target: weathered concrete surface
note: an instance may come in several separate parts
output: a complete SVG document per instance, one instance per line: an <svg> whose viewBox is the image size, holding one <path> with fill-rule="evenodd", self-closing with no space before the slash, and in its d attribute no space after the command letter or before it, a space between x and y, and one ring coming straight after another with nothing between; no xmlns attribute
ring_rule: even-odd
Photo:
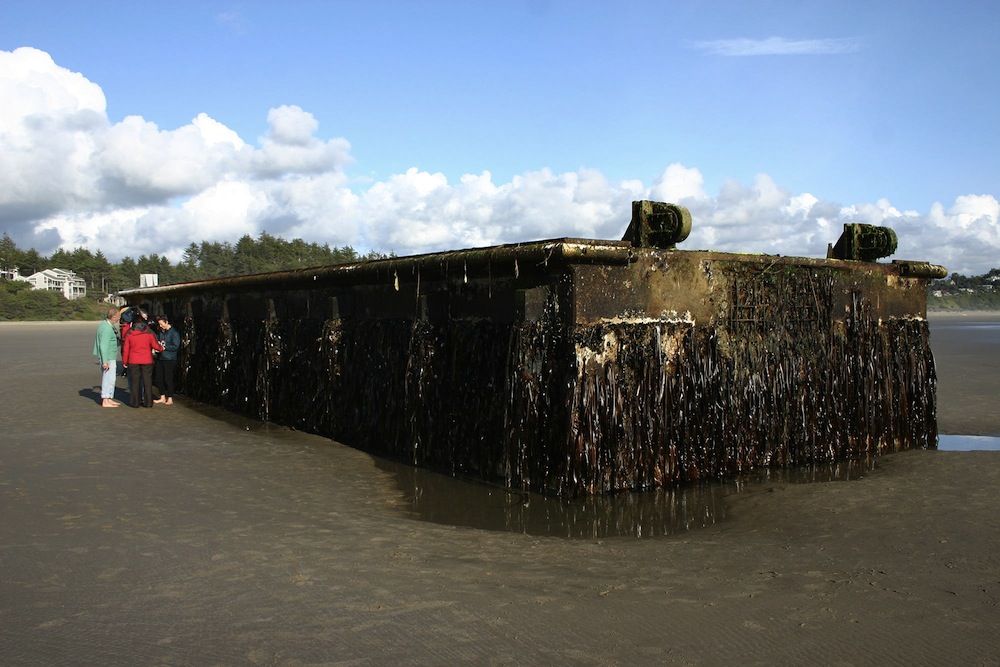
<svg viewBox="0 0 1000 667"><path fill-rule="evenodd" d="M170 315L183 336L178 363L181 392L232 411L334 438L364 451L450 474L461 474L512 489L565 497L671 487L683 482L726 478L769 467L857 460L899 450L936 446L935 376L925 320L927 276L911 275L912 263L886 264L702 251L663 251L614 242L561 239L125 291L130 303Z"/></svg>
<svg viewBox="0 0 1000 667"><path fill-rule="evenodd" d="M1000 532L991 528L1000 514L1000 453L905 452L883 457L879 471L858 482L783 486L734 498L725 523L678 537L652 540L566 541L435 525L404 519L396 509L400 494L388 464L377 466L368 455L314 436L209 416L188 407L102 410L93 402L98 373L89 356L94 325L0 325L0 665L103 664L539 664L722 663L990 664L1000 655Z"/></svg>

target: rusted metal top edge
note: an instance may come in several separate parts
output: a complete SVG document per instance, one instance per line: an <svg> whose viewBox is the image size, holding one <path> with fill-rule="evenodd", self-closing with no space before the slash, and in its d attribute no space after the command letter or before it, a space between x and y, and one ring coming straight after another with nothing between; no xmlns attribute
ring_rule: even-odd
<svg viewBox="0 0 1000 667"><path fill-rule="evenodd" d="M170 296L184 293L269 288L285 289L312 285L361 284L389 280L410 281L422 273L461 276L486 267L494 278L555 269L574 264L625 265L647 253L669 255L675 253L704 255L705 260L775 265L813 266L851 271L869 271L923 279L943 277L947 274L944 267L920 261L894 260L891 264L832 259L701 250L664 250L632 247L629 242L571 238L555 239L389 258L352 263L210 279L155 287L129 289L118 293L124 296Z"/></svg>
<svg viewBox="0 0 1000 667"><path fill-rule="evenodd" d="M809 257L773 255L758 253L740 253L705 250L685 250L670 251L703 254L706 260L771 265L790 265L806 267L829 268L860 272L864 271L895 275L903 277L926 279L942 278L947 276L947 267L924 261L916 260L895 259L890 262L877 262Z"/></svg>
<svg viewBox="0 0 1000 667"><path fill-rule="evenodd" d="M420 271L451 272L459 275L470 268L476 269L489 265L497 277L535 270L540 266L553 268L573 264L627 264L635 259L634 249L628 242L567 238L556 239L390 258L351 263L219 278L162 286L124 290L118 293L124 296L160 296L188 292L275 287L285 288L313 284L361 283L393 276L406 279Z"/></svg>

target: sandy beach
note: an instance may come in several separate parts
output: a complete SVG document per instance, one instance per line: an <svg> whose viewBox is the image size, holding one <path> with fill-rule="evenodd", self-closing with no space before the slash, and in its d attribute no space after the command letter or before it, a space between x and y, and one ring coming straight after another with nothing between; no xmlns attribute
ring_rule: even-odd
<svg viewBox="0 0 1000 667"><path fill-rule="evenodd" d="M122 664L301 665L332 664L1000 664L1000 452L910 451L883 457L874 470L845 481L802 483L773 479L714 497L713 512L666 536L572 539L418 520L409 499L436 485L407 469L322 438L191 406L101 409L95 404L99 373L90 354L95 323L0 324L0 553L0 665ZM938 365L940 429L945 433L1000 435L1000 355L994 337L960 323L1000 324L1000 314L973 317L931 314L932 342ZM447 479L439 486L454 490L437 502L467 503L467 483ZM468 497L503 493L479 486ZM634 515L609 505L628 521Z"/></svg>

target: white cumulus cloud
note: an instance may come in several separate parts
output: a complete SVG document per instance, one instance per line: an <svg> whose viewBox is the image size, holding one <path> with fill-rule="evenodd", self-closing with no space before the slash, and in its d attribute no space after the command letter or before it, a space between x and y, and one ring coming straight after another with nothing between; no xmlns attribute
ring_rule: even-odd
<svg viewBox="0 0 1000 667"><path fill-rule="evenodd" d="M262 140L262 147L250 154L251 173L260 177L278 177L290 174L317 174L339 169L351 162L349 143L344 138L324 141L315 136L319 124L313 115L296 106L283 106L269 110L268 114L269 132Z"/></svg>
<svg viewBox="0 0 1000 667"><path fill-rule="evenodd" d="M22 240L27 229L45 221L39 229L61 229L54 221L78 220L91 214L96 221L107 220L107 211L140 207L161 208L166 216L172 207L180 219L186 209L176 205L177 198L192 198L193 202L236 182L267 192L268 181L340 172L351 161L349 142L340 138L324 140L317 137L318 123L313 115L295 106L281 106L268 113L269 131L257 147L246 144L232 129L203 113L182 127L166 130L135 114L113 124L107 116L105 98L100 86L56 64L48 54L33 48L21 48L0 54L0 150L0 226ZM208 236L219 223L202 223L201 227ZM66 242L79 242L81 235L75 232Z"/></svg>
<svg viewBox="0 0 1000 667"><path fill-rule="evenodd" d="M653 198L659 200L680 203L690 199L704 199L706 195L703 189L704 179L700 171L695 168L688 168L678 162L669 165L653 185L651 192Z"/></svg>

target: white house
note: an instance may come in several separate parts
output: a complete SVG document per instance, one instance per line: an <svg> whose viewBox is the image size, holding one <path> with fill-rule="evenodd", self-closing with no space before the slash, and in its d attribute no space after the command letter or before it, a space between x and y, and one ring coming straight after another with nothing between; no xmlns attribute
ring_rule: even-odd
<svg viewBox="0 0 1000 667"><path fill-rule="evenodd" d="M19 273L19 267L13 267L8 269L6 268L0 268L0 279L13 280L25 280Z"/></svg>
<svg viewBox="0 0 1000 667"><path fill-rule="evenodd" d="M68 299L76 299L86 295L86 282L72 271L55 268L43 270L25 278L27 282L31 283L34 289L42 289L61 292Z"/></svg>

